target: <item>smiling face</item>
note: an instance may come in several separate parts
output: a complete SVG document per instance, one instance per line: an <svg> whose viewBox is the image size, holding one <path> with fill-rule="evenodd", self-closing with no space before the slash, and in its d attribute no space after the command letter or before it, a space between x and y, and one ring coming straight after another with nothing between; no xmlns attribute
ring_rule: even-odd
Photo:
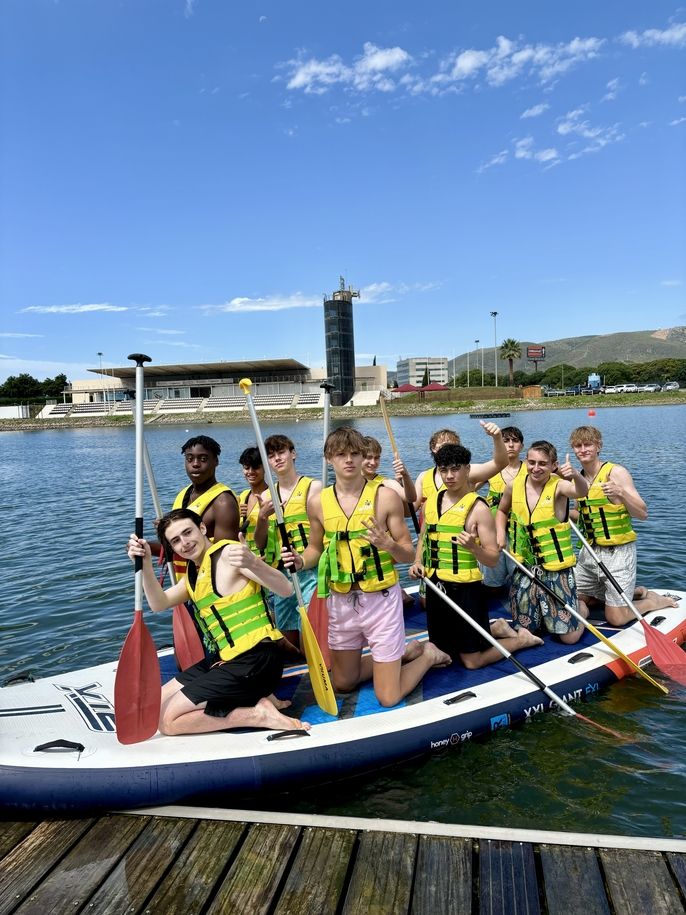
<svg viewBox="0 0 686 915"><path fill-rule="evenodd" d="M189 478L197 489L201 486L214 480L217 466L219 462L218 457L208 450L203 445L197 444L184 451L185 470Z"/></svg>
<svg viewBox="0 0 686 915"><path fill-rule="evenodd" d="M180 518L170 522L164 531L164 537L177 555L186 560L199 564L206 550L208 544L205 525L201 523L198 527L190 518Z"/></svg>
<svg viewBox="0 0 686 915"><path fill-rule="evenodd" d="M243 465L242 470L245 478L251 488L258 486L264 481L264 470L262 466L258 467L252 467Z"/></svg>
<svg viewBox="0 0 686 915"><path fill-rule="evenodd" d="M380 462L380 454L370 453L366 453L363 458L362 463L362 471L365 477L372 480L377 473Z"/></svg>
<svg viewBox="0 0 686 915"><path fill-rule="evenodd" d="M546 452L531 448L528 452L526 460L528 473L533 482L545 484L549 478L554 469L555 464L550 456Z"/></svg>

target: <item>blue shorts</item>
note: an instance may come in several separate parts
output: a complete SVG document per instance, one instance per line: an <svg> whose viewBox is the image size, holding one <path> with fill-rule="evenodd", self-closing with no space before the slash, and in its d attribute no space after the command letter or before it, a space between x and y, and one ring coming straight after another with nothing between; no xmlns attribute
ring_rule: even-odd
<svg viewBox="0 0 686 915"><path fill-rule="evenodd" d="M299 605L295 594L285 597L272 593L270 603L274 613L276 628L282 632L299 630L301 629L299 609ZM311 597L317 586L317 568L300 571L297 576L302 594L306 610Z"/></svg>
<svg viewBox="0 0 686 915"><path fill-rule="evenodd" d="M483 584L487 587L497 588L510 585L513 573L516 567L512 560L507 557L501 552L499 556L498 562L495 567L481 566L483 578Z"/></svg>

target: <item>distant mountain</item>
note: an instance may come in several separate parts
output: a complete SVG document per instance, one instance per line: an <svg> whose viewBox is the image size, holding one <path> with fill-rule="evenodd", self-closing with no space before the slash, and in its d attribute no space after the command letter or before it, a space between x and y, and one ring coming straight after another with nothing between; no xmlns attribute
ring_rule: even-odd
<svg viewBox="0 0 686 915"><path fill-rule="evenodd" d="M640 363L665 358L686 358L686 326L672 328L575 337L549 341L519 341L522 351L522 359L514 361L514 370L534 371L533 363L526 360L526 346L545 345L545 359L539 361L538 369L542 370L563 363L576 367L593 367L608 362ZM454 358L455 368L449 363L450 375L467 370L467 353ZM493 347L484 348L484 360L488 371L493 371ZM470 353L470 367L475 370L475 350ZM507 362L500 362L503 367L507 368Z"/></svg>

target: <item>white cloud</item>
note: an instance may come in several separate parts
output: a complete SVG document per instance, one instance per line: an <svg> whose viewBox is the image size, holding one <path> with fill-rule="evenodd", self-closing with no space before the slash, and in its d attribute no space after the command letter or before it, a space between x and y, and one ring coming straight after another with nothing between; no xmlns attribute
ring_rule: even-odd
<svg viewBox="0 0 686 915"><path fill-rule="evenodd" d="M288 89L300 89L309 94L323 94L336 84L353 90L363 92L374 90L384 92L392 92L397 86L397 82L388 74L394 74L412 64L412 56L401 47L381 48L370 42L364 42L362 55L355 59L351 65L346 65L339 55L333 55L326 59L292 60L285 65L292 71L287 84Z"/></svg>
<svg viewBox="0 0 686 915"><path fill-rule="evenodd" d="M525 119L538 117L551 107L548 103L541 103L527 109L520 115L520 119Z"/></svg>
<svg viewBox="0 0 686 915"><path fill-rule="evenodd" d="M686 122L686 116L676 119L675 119L670 122L669 121L669 126L676 126L682 123Z"/></svg>
<svg viewBox="0 0 686 915"><path fill-rule="evenodd" d="M608 101L614 101L617 97L618 91L620 87L620 82L619 78L615 78L606 83L607 93L602 97L601 101L605 102Z"/></svg>
<svg viewBox="0 0 686 915"><path fill-rule="evenodd" d="M206 305L200 306L203 310L223 313L244 313L266 311L277 311L300 308L322 307L322 299L318 297L306 297L300 292L287 296L276 296L256 298L244 297L236 297L225 303L217 305Z"/></svg>
<svg viewBox="0 0 686 915"><path fill-rule="evenodd" d="M36 378L54 377L59 374L65 373L69 380L80 378L86 378L89 366L85 363L77 363L32 359L24 359L5 354L0 354L0 383L8 378L7 377L24 373L29 374Z"/></svg>
<svg viewBox="0 0 686 915"><path fill-rule="evenodd" d="M678 101L681 103L686 102L686 95L683 95L678 97Z"/></svg>
<svg viewBox="0 0 686 915"><path fill-rule="evenodd" d="M529 136L524 138L513 141L515 146L514 155L515 159L524 160L531 160L546 163L550 166L557 163L560 157L557 149L551 147L539 150L535 149L535 142L533 137Z"/></svg>
<svg viewBox="0 0 686 915"><path fill-rule="evenodd" d="M151 332L160 334L165 335L185 335L186 331L170 329L161 328L157 327L137 327L136 329L140 331L147 332Z"/></svg>
<svg viewBox="0 0 686 915"><path fill-rule="evenodd" d="M196 0L185 0L184 13L185 18L189 18L193 15L195 6Z"/></svg>
<svg viewBox="0 0 686 915"><path fill-rule="evenodd" d="M666 279L661 281L660 285L667 287L678 287L682 285L682 280L678 279Z"/></svg>
<svg viewBox="0 0 686 915"><path fill-rule="evenodd" d="M7 338L42 338L46 335L42 334L23 333L5 332L0 332L0 337Z"/></svg>
<svg viewBox="0 0 686 915"><path fill-rule="evenodd" d="M678 48L686 47L686 23L676 23L664 30L654 29L649 29L639 33L632 30L624 33L618 38L621 42L633 48L661 46Z"/></svg>
<svg viewBox="0 0 686 915"><path fill-rule="evenodd" d="M434 281L408 283L404 282L396 283L383 281L364 285L360 290L360 300L366 304L387 304L396 301L402 297L431 291L440 287L441 283Z"/></svg>
<svg viewBox="0 0 686 915"><path fill-rule="evenodd" d="M78 304L58 306L30 306L20 310L20 313L61 314L79 314L97 312L121 312L129 310L126 306L115 306L105 303L102 304Z"/></svg>
<svg viewBox="0 0 686 915"><path fill-rule="evenodd" d="M156 346L168 346L192 349L200 349L207 347L203 344L190 343L186 341L176 341L155 339L157 340L151 341Z"/></svg>
<svg viewBox="0 0 686 915"><path fill-rule="evenodd" d="M609 125L592 125L588 120L583 118L586 109L582 107L569 112L563 117L558 120L557 133L561 136L566 137L573 141L578 138L588 141L587 145L581 149L572 149L568 159L572 160L588 153L598 152L606 146L623 140L625 135L621 133L619 124Z"/></svg>
<svg viewBox="0 0 686 915"><path fill-rule="evenodd" d="M504 164L507 161L509 154L507 150L502 150L485 163L480 166L477 171L481 173L492 167Z"/></svg>

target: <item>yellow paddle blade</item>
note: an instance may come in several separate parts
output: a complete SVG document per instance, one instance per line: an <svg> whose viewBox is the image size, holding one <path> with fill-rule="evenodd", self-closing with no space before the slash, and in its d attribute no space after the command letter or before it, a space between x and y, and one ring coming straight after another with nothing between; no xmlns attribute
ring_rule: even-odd
<svg viewBox="0 0 686 915"><path fill-rule="evenodd" d="M322 710L333 716L338 716L338 709L335 697L326 666L323 659L319 644L315 636L304 607L300 606L299 610L301 622L301 638L313 690L317 703Z"/></svg>

